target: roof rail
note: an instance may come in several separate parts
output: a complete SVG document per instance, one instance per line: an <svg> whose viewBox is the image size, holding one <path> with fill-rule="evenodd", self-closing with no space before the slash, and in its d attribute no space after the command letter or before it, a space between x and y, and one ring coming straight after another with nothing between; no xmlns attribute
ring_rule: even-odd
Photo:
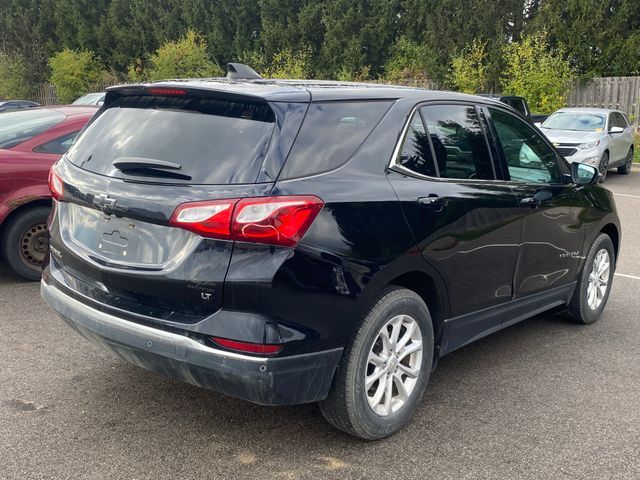
<svg viewBox="0 0 640 480"><path fill-rule="evenodd" d="M227 79L232 80L248 80L263 79L260 75L248 66L240 63L228 63L228 68Z"/></svg>

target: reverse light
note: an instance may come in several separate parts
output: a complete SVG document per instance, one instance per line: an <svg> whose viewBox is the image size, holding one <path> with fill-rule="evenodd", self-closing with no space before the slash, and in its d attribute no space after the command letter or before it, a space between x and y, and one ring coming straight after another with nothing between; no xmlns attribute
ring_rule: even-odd
<svg viewBox="0 0 640 480"><path fill-rule="evenodd" d="M240 352L269 355L277 353L284 347L280 344L266 344L252 343L239 341L217 337L210 337L213 342L220 346L231 350L235 350Z"/></svg>
<svg viewBox="0 0 640 480"><path fill-rule="evenodd" d="M595 148L600 144L600 141L598 140L595 141L586 143L579 144L577 147L578 149L583 150L587 150Z"/></svg>
<svg viewBox="0 0 640 480"><path fill-rule="evenodd" d="M49 170L48 184L51 194L52 198L56 200L61 200L64 194L64 185L62 180L59 175L55 171L55 165Z"/></svg>
<svg viewBox="0 0 640 480"><path fill-rule="evenodd" d="M322 200L314 196L276 196L239 199L231 199L184 203L178 206L169 221L170 225L186 229L207 237L283 246L295 246L306 232L324 205Z"/></svg>
<svg viewBox="0 0 640 480"><path fill-rule="evenodd" d="M174 212L169 222L170 225L189 230L204 236L222 239L231 239L231 223L233 210L238 200L222 200L198 202L192 202L179 205Z"/></svg>

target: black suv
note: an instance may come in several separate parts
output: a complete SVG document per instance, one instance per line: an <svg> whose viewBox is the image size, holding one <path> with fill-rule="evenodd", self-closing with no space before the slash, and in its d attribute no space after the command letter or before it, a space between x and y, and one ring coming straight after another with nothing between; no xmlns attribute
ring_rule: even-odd
<svg viewBox="0 0 640 480"><path fill-rule="evenodd" d="M541 134L509 107L477 96L375 85L235 78L168 82L110 88L102 107L68 153L52 168L50 185L56 204L50 221L51 257L43 276L42 295L49 305L82 336L128 362L194 384L266 406L318 402L325 417L338 428L369 440L384 437L400 429L413 415L438 358L479 338L556 306L580 323L598 320L608 298L620 242L620 226L611 193L595 184L597 169L583 164L568 165Z"/></svg>

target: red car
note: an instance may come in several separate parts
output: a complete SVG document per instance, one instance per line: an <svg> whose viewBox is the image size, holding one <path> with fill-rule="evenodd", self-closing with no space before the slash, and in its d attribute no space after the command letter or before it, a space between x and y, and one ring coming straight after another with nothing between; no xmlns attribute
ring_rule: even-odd
<svg viewBox="0 0 640 480"><path fill-rule="evenodd" d="M81 106L37 108L0 113L0 259L5 266L17 275L29 280L38 280L41 275L41 269L47 248L46 222L51 206L48 178L50 168L70 147L76 136L96 111L97 107Z"/></svg>

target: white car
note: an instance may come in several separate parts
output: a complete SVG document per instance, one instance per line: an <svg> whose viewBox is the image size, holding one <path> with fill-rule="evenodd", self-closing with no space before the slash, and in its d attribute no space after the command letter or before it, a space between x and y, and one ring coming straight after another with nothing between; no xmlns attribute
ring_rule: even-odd
<svg viewBox="0 0 640 480"><path fill-rule="evenodd" d="M584 163L597 167L601 174L601 182L605 177L609 168L617 167L619 174L630 174L633 157L633 142L634 138L633 129L622 112L615 110L595 108L564 108L555 112L541 124L540 129L568 161Z"/></svg>

